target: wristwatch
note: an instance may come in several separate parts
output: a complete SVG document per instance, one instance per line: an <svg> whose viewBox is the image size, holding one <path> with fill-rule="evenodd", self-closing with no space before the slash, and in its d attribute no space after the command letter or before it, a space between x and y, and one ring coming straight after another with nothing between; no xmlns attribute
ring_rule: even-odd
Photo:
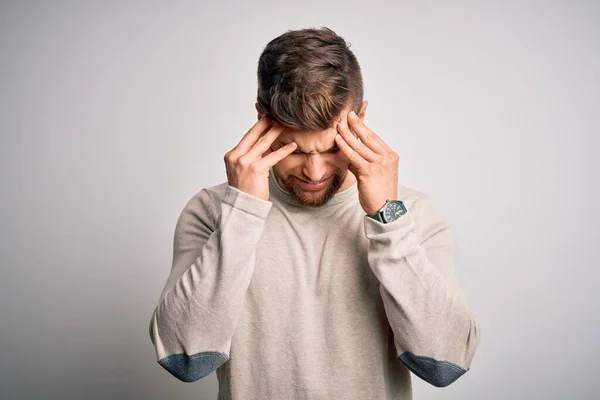
<svg viewBox="0 0 600 400"><path fill-rule="evenodd" d="M372 215L367 215L372 218L380 222L385 223L389 223L394 221L398 219L408 211L401 200L386 200L386 202L379 211Z"/></svg>

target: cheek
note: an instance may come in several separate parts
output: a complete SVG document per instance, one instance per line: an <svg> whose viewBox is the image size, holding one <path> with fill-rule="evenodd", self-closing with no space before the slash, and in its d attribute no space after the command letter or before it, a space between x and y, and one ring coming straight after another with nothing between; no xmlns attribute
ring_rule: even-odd
<svg viewBox="0 0 600 400"><path fill-rule="evenodd" d="M343 169L347 169L350 164L350 162L348 158L340 151L332 157L331 163L336 167L343 170Z"/></svg>
<svg viewBox="0 0 600 400"><path fill-rule="evenodd" d="M295 154L291 154L276 164L279 171L289 173L296 172L302 169L307 160L306 156ZM323 160L331 168L343 171L347 169L350 163L344 154L340 151L339 153L326 155Z"/></svg>

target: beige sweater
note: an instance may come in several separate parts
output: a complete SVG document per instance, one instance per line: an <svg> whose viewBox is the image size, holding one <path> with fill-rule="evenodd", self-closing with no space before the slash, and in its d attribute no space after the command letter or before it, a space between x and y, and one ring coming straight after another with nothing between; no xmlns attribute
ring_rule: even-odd
<svg viewBox="0 0 600 400"><path fill-rule="evenodd" d="M451 229L440 208L428 195L401 185L398 194L409 211L394 222L384 224L367 217L359 204L357 184L336 195L321 208L301 207L278 183L270 173L270 201L262 200L223 183L200 191L186 204L175 226L173 261L171 271L150 321L149 331L159 365L184 382L196 381L216 371L219 384L219 399L328 399L412 399L411 373L437 387L447 386L468 371L480 339L479 323L469 306L455 276L454 244Z"/></svg>

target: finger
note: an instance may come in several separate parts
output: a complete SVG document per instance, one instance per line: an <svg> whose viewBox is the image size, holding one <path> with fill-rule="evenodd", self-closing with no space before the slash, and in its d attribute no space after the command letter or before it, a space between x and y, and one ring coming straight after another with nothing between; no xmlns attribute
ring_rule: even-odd
<svg viewBox="0 0 600 400"><path fill-rule="evenodd" d="M237 158L247 153L255 143L265 131L273 122L269 117L265 114L250 128L230 153L233 157Z"/></svg>
<svg viewBox="0 0 600 400"><path fill-rule="evenodd" d="M274 141L283 131L285 127L279 124L275 124L269 128L267 132L263 135L255 142L250 150L246 153L249 158L253 160L257 158L266 151L268 150Z"/></svg>
<svg viewBox="0 0 600 400"><path fill-rule="evenodd" d="M348 119L349 125L352 129L358 136L363 144L374 152L380 155L384 155L390 150L380 137L372 131L354 114L348 114Z"/></svg>
<svg viewBox="0 0 600 400"><path fill-rule="evenodd" d="M393 151L381 137L373 132L374 141L375 140L387 151L385 152L389 152Z"/></svg>
<svg viewBox="0 0 600 400"><path fill-rule="evenodd" d="M351 164L358 170L362 170L367 167L368 161L366 160L359 154L354 150L350 146L343 138L339 133L334 139L338 146L342 151L346 157L350 160Z"/></svg>
<svg viewBox="0 0 600 400"><path fill-rule="evenodd" d="M359 139L352 134L347 124L346 120L343 115L341 121L337 125L337 129L340 134L344 140L354 151L358 153L361 157L370 162L375 162L379 156L371 149L364 144L359 141Z"/></svg>
<svg viewBox="0 0 600 400"><path fill-rule="evenodd" d="M265 157L272 152L273 152L272 148L270 146L269 149L267 149L263 154L262 152L261 158L264 158Z"/></svg>
<svg viewBox="0 0 600 400"><path fill-rule="evenodd" d="M280 161L286 157L297 148L297 144L295 142L291 142L272 152L268 155L257 162L264 168L269 168L276 164Z"/></svg>

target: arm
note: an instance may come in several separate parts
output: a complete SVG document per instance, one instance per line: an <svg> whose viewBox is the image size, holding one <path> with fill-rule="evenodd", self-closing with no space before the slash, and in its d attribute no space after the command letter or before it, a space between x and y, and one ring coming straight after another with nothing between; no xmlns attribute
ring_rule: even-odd
<svg viewBox="0 0 600 400"><path fill-rule="evenodd" d="M423 195L397 220L385 225L365 215L365 231L369 241L368 258L370 266L381 283L380 290L385 309L394 337L399 360L420 378L437 387L448 386L469 370L476 349L480 340L480 329L476 317L469 307L455 276L454 244L450 226L436 203L428 195Z"/></svg>
<svg viewBox="0 0 600 400"><path fill-rule="evenodd" d="M187 203L178 220L175 230L172 268L149 323L149 334L156 351L158 363L177 378L185 382L192 382L207 376L228 360L232 337L243 308L243 302L255 267L255 249L264 228L266 217L273 203L248 194L228 185L223 196L220 215L212 209L208 192L204 189Z"/></svg>

